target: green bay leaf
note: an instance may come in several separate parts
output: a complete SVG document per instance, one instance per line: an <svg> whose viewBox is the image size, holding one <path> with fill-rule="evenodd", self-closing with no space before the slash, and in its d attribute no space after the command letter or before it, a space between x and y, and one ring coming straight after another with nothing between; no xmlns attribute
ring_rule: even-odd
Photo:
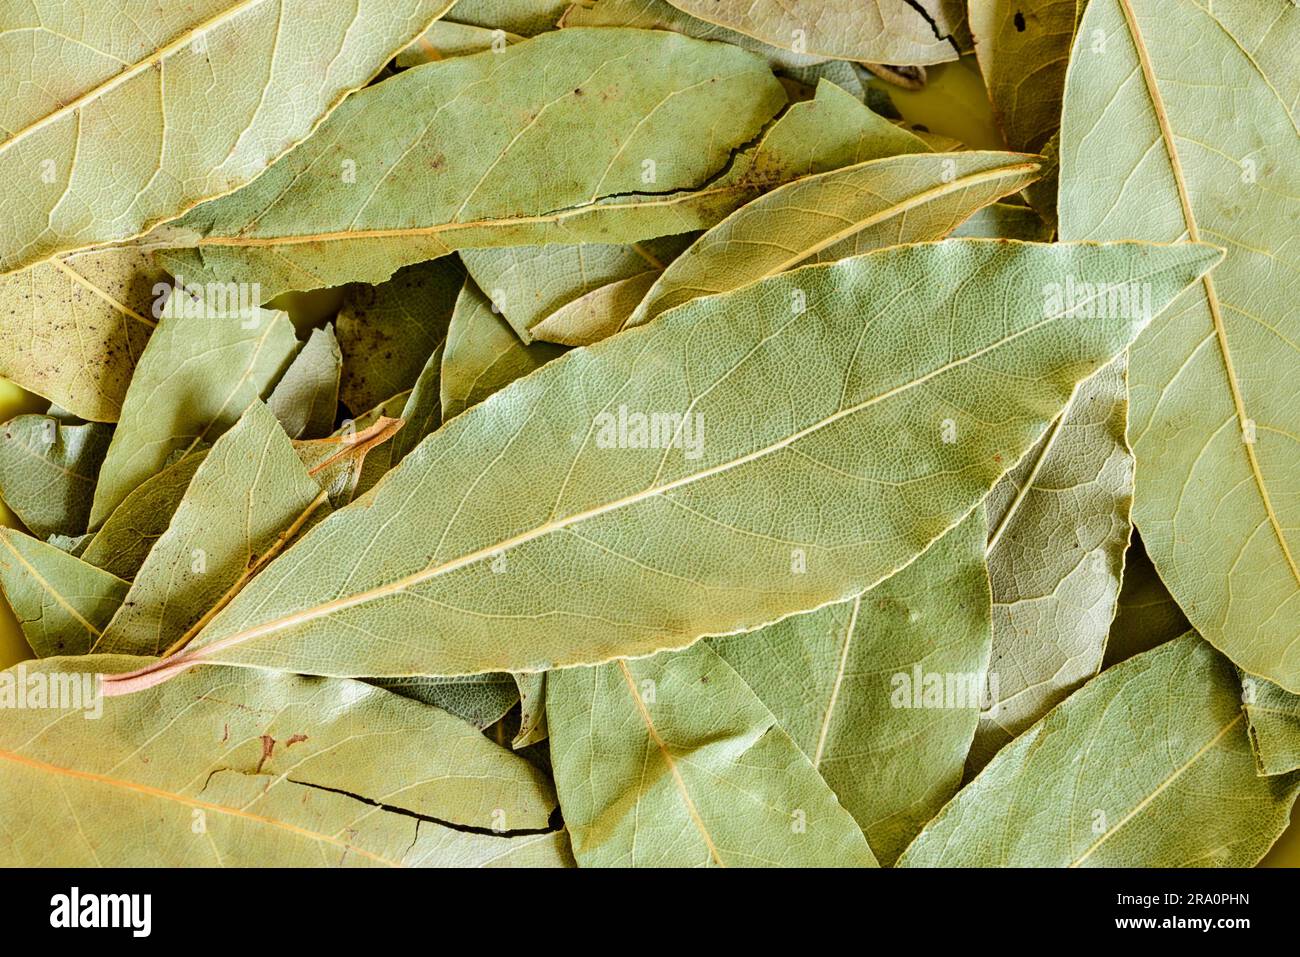
<svg viewBox="0 0 1300 957"><path fill-rule="evenodd" d="M1256 774L1241 702L1241 686L1231 665L1200 637L1192 633L1117 665L1084 686L1000 752L917 837L900 860L900 866L1143 867L1253 866L1283 830L1300 786L1300 774L1265 778Z"/></svg>
<svg viewBox="0 0 1300 957"><path fill-rule="evenodd" d="M106 248L56 257L17 273L0 277L0 373L28 390L45 397L85 420L104 422L117 421L133 370L156 323L154 316L155 285L167 279L148 251L129 248Z"/></svg>
<svg viewBox="0 0 1300 957"><path fill-rule="evenodd" d="M784 620L754 633L710 640L711 647L736 670L779 721L861 827L879 863L888 866L958 789L983 699L982 690L990 650L990 598L984 558L987 525L979 508L905 569L855 599ZM962 690L930 707L929 690L934 682Z"/></svg>
<svg viewBox="0 0 1300 957"><path fill-rule="evenodd" d="M13 529L0 527L0 585L28 643L38 656L85 654L100 637L130 587L127 582L58 548Z"/></svg>
<svg viewBox="0 0 1300 957"><path fill-rule="evenodd" d="M370 683L407 698L438 707L459 717L482 730L498 721L520 700L514 679L509 674L496 674L454 677L418 676L373 679Z"/></svg>
<svg viewBox="0 0 1300 957"><path fill-rule="evenodd" d="M164 468L170 455L187 453L205 442L212 442L234 423L253 400L265 396L290 363L297 345L293 325L284 313L254 309L252 316L165 315L142 355L126 397L121 416L101 468L90 515L90 529L97 530L133 489Z"/></svg>
<svg viewBox="0 0 1300 957"><path fill-rule="evenodd" d="M552 29L572 0L456 0L452 20L489 29L501 29L527 37Z"/></svg>
<svg viewBox="0 0 1300 957"><path fill-rule="evenodd" d="M51 416L30 414L14 417L0 426L0 498L35 536L48 539L52 534L79 535L87 529L96 478L112 435L112 427L101 423L64 423Z"/></svg>
<svg viewBox="0 0 1300 957"><path fill-rule="evenodd" d="M1300 769L1300 696L1289 693L1274 683L1246 676L1243 680L1244 709L1249 725L1250 739L1259 772L1264 775L1280 775Z"/></svg>
<svg viewBox="0 0 1300 957"><path fill-rule="evenodd" d="M754 189L748 182L699 196L692 192L723 172L734 152L756 135L786 101L780 85L759 58L735 48L650 30L572 29L548 33L505 49L415 67L350 97L315 134L249 187L191 211L157 240L192 248L158 252L161 261L188 278L258 280L266 295L356 280L380 283L402 265L436 258L459 248L586 242L620 243L703 228Z"/></svg>
<svg viewBox="0 0 1300 957"><path fill-rule="evenodd" d="M1157 306L1168 301L1219 259L1218 250L1198 245L1030 244L969 239L891 248L762 280L727 295L696 300L647 325L561 357L453 419L422 443L371 494L330 516L263 572L202 633L190 652L137 678L113 681L118 693L204 660L362 676L546 670L687 645L701 637L750 630L796 612L851 598L902 568L970 511L1041 436L1079 382L1115 357L1148 321L1145 316L1072 317L1044 295L1071 275L1151 285ZM786 575L794 548L806 552L808 574ZM964 442L944 443L944 420L953 420ZM690 432L674 431L663 415L675 413ZM658 439L652 446L649 415L658 414ZM976 283L990 292L959 296Z"/></svg>
<svg viewBox="0 0 1300 957"><path fill-rule="evenodd" d="M523 37L497 28L488 28L465 23L454 22L444 19L435 22L420 36L397 55L394 64L403 69L430 62L435 62L453 57L473 54L520 41Z"/></svg>
<svg viewBox="0 0 1300 957"><path fill-rule="evenodd" d="M200 0L185 4L160 4L145 0L73 7L50 0L36 0L0 12L0 35L8 35L5 70L0 76L0 178L15 186L0 199L0 217L7 225L0 237L0 273L9 273L60 253L136 236L205 200L230 192L259 176L272 161L305 138L349 92L365 85L388 60L449 7L449 0L362 0L356 6L326 5L308 17L287 9L285 0Z"/></svg>
<svg viewBox="0 0 1300 957"><path fill-rule="evenodd" d="M1059 129L1066 70L1078 23L1088 0L971 0L969 7L976 56L993 108L994 117L1010 150L1039 153Z"/></svg>
<svg viewBox="0 0 1300 957"><path fill-rule="evenodd" d="M531 341L531 328L562 306L603 285L652 269L661 269L691 243L692 236L664 237L633 244L619 245L595 243L465 250L460 255L478 287L488 295L496 308L525 343Z"/></svg>
<svg viewBox="0 0 1300 957"><path fill-rule="evenodd" d="M120 609L96 643L96 652L157 656L178 643L236 592L324 502L325 494L308 473L276 418L263 402L254 401L230 430L218 438L196 471L163 534L153 544Z"/></svg>
<svg viewBox="0 0 1300 957"><path fill-rule="evenodd" d="M887 246L942 239L970 213L1020 189L1033 179L1039 169L1030 156L997 152L966 152L946 154L920 153L876 159L798 180L778 188L740 209L706 233L666 268L624 327L641 325L663 312L698 296L724 292L808 262L825 262Z"/></svg>
<svg viewBox="0 0 1300 957"><path fill-rule="evenodd" d="M563 354L562 347L543 342L525 345L472 280L466 280L451 320L446 349L443 355L440 382L442 420L447 421L496 392L503 387Z"/></svg>
<svg viewBox="0 0 1300 957"><path fill-rule="evenodd" d="M414 386L429 357L445 341L448 322L464 277L464 269L454 256L402 268L392 278L376 286L358 284L349 286L336 323L345 363L340 397L355 416Z"/></svg>
<svg viewBox="0 0 1300 957"><path fill-rule="evenodd" d="M994 753L1100 670L1120 588L1121 573L1131 530L1129 515L1133 486L1133 460L1125 439L1127 403L1124 360L1120 358L1080 385L1068 406L1030 453L994 487L986 503L989 516L988 570L993 596L993 634L990 672L997 680L989 713L982 716L971 750L970 768L978 771Z"/></svg>
<svg viewBox="0 0 1300 957"><path fill-rule="evenodd" d="M325 436L332 430L337 413L342 365L342 355L332 325L328 324L322 328L313 329L309 337L267 399L267 405L292 439L307 439Z"/></svg>
<svg viewBox="0 0 1300 957"><path fill-rule="evenodd" d="M209 452L204 448L182 456L147 479L128 494L86 544L81 556L88 562L123 579L133 580L154 543L166 530L194 474Z"/></svg>
<svg viewBox="0 0 1300 957"><path fill-rule="evenodd" d="M1300 160L1295 71L1273 51L1300 47L1300 9L1283 0L1210 8L1190 0L1092 0L1084 14L1067 79L1061 142L1060 236L1072 240L1132 237L1161 242L1203 239L1227 248L1226 260L1153 323L1132 348L1130 363L1130 434L1137 466L1133 516L1154 566L1195 629L1244 670L1300 692L1300 447L1293 435L1300 408L1291 382L1300 335L1300 271L1293 246L1300 199L1289 186ZM1210 102L1233 103L1232 110L1206 108Z"/></svg>
<svg viewBox="0 0 1300 957"><path fill-rule="evenodd" d="M583 867L796 866L874 866L876 862L857 824L768 709L730 666L704 643L688 650L591 668L558 670L547 675L546 714L557 790L576 859Z"/></svg>
<svg viewBox="0 0 1300 957"><path fill-rule="evenodd" d="M0 845L0 863L9 866L564 866L571 861L563 834L549 824L556 798L549 783L530 763L491 743L473 726L442 711L364 684L242 670L234 674L210 669L128 701L96 701L103 713L89 722L68 709L11 709L0 727L0 819L33 822ZM137 658L98 655L30 662L0 674L0 695L14 695L18 677L83 688L78 678L130 668ZM50 834L69 834L68 840L48 840Z"/></svg>
<svg viewBox="0 0 1300 957"><path fill-rule="evenodd" d="M914 4L901 0L802 0L670 0L673 6L697 18L755 37L770 45L821 56L875 63L902 64L931 64L957 59L957 45L949 39L965 17L961 4L936 0Z"/></svg>

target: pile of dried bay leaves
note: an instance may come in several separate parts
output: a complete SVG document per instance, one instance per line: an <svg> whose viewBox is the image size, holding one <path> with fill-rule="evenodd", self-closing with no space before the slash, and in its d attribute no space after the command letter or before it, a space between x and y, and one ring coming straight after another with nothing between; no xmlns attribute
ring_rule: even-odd
<svg viewBox="0 0 1300 957"><path fill-rule="evenodd" d="M34 656L0 673L0 865L1196 866L1256 864L1285 828L1300 785L1300 70L1300 8L1284 0L737 0L114 0L91 4L38 0L0 7L0 372L44 402L0 427L0 495L22 526L0 529L0 582ZM980 150L900 119L889 94L965 53L977 59L1006 149Z"/></svg>

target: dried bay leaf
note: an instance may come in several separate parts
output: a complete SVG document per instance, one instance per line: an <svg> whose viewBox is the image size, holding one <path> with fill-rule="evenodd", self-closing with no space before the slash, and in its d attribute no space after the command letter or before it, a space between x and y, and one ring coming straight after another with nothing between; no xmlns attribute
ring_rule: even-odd
<svg viewBox="0 0 1300 957"><path fill-rule="evenodd" d="M957 790L981 705L982 686L990 651L990 597L984 559L986 523L979 508L906 568L857 598L804 615L795 615L752 634L710 640L711 648L733 667L770 710L862 828L877 859L887 867ZM936 708L927 696L936 678L941 689L962 681L960 697L941 698Z"/></svg>
<svg viewBox="0 0 1300 957"><path fill-rule="evenodd" d="M1243 680L1243 706L1249 725L1249 734L1259 773L1263 775L1280 775L1300 769L1300 696L1290 694L1272 682L1247 676Z"/></svg>
<svg viewBox="0 0 1300 957"><path fill-rule="evenodd" d="M969 6L977 59L992 105L995 119L1009 148L1026 152L1040 152L1060 127L1062 98L1070 53L1087 0L971 0Z"/></svg>
<svg viewBox="0 0 1300 957"><path fill-rule="evenodd" d="M729 43L764 57L774 68L789 71L814 66L826 61L825 56L796 52L786 43L775 45L726 27L690 15L664 0L583 0L570 5L556 25L561 28L580 27L634 27L644 29L669 30L700 39Z"/></svg>
<svg viewBox="0 0 1300 957"><path fill-rule="evenodd" d="M672 5L696 18L741 32L771 45L822 56L876 63L901 64L929 64L957 59L957 45L949 39L965 17L958 3L933 2L912 4L903 0L787 0L670 0ZM935 20L951 12L952 19L943 18L942 27Z"/></svg>
<svg viewBox="0 0 1300 957"><path fill-rule="evenodd" d="M534 673L522 672L512 675L517 685L519 702L521 707L519 729L512 741L511 745L514 750L520 750L544 742L549 736L549 731L546 721L546 673Z"/></svg>
<svg viewBox="0 0 1300 957"><path fill-rule="evenodd" d="M126 692L202 661L368 676L542 670L685 646L700 637L750 630L795 612L851 598L902 568L975 506L1003 473L1037 441L1080 381L1114 358L1148 321L1143 315L1082 318L1042 297L1068 276L1086 275L1098 282L1149 282L1157 309L1218 260L1218 250L1199 245L1081 244L1036 245L984 240L951 240L883 250L766 279L724 296L696 300L642 328L567 354L455 418L421 444L365 499L330 516L263 572L207 627L187 654L109 685L111 693ZM617 441L617 415L641 411L686 413L697 438ZM985 297L956 295L976 280L995 290L1002 309L990 314ZM790 564L792 549L805 550L808 574L772 576ZM963 442L942 442L943 420L954 419Z"/></svg>
<svg viewBox="0 0 1300 957"><path fill-rule="evenodd" d="M13 711L0 726L0 820L34 822L0 846L0 861L9 866L565 866L570 860L563 834L549 824L556 803L551 786L531 764L486 740L474 727L440 710L354 681L312 679L247 670L232 673L207 671L128 701L105 701L99 721L82 721L73 712L33 708ZM89 656L24 664L26 674L113 672L131 667L135 659L119 656ZM49 834L74 835L66 840L49 841ZM0 672L0 688L15 675Z"/></svg>
<svg viewBox="0 0 1300 957"><path fill-rule="evenodd" d="M993 639L989 672L998 677L990 713L982 715L968 762L973 772L984 766L997 751L1100 670L1120 588L1121 575L1131 528L1129 516L1133 485L1133 460L1125 438L1127 403L1124 363L1122 357L1080 385L1067 407L1027 456L994 487L985 504L989 515L988 572L993 594Z"/></svg>
<svg viewBox="0 0 1300 957"><path fill-rule="evenodd" d="M156 323L153 312L154 286L167 277L146 250L110 247L54 258L12 275L0 277L0 374L89 421L116 422L132 372Z"/></svg>
<svg viewBox="0 0 1300 957"><path fill-rule="evenodd" d="M342 355L332 325L327 324L324 328L314 329L268 398L266 404L292 439L323 437L332 430L337 413L342 365Z"/></svg>
<svg viewBox="0 0 1300 957"><path fill-rule="evenodd" d="M919 153L873 160L799 180L778 188L740 209L698 239L663 272L639 307L626 321L625 329L643 324L663 312L699 296L728 291L808 262L825 262L885 246L942 239L970 213L1020 189L1036 175L1038 167L1031 156L995 152L964 152L948 154Z"/></svg>
<svg viewBox="0 0 1300 957"><path fill-rule="evenodd" d="M325 494L308 473L276 418L263 402L255 401L228 432L218 438L196 471L162 536L154 543L120 609L96 643L96 652L156 655L186 641L184 637L207 620L324 504Z"/></svg>
<svg viewBox="0 0 1300 957"><path fill-rule="evenodd" d="M1186 617L1160 579L1135 531L1125 556L1122 583L1115 614L1108 637L1103 664L1105 668L1178 637L1191 628Z"/></svg>
<svg viewBox="0 0 1300 957"><path fill-rule="evenodd" d="M1294 247L1300 200L1287 185L1300 160L1295 108L1296 73L1271 50L1300 46L1300 10L1281 0L1211 9L1190 0L1090 0L1067 77L1061 144L1060 236L1071 240L1134 237L1161 242L1202 238L1228 248L1225 261L1149 327L1132 348L1130 363L1130 434L1137 466L1133 516L1156 570L1198 632L1245 671L1300 692L1300 447L1292 436L1300 409L1292 382L1300 333L1300 279ZM1233 104L1229 111L1206 108L1216 100Z"/></svg>
<svg viewBox="0 0 1300 957"><path fill-rule="evenodd" d="M85 654L99 637L127 593L129 583L56 547L12 529L0 527L0 586L32 649L39 656Z"/></svg>
<svg viewBox="0 0 1300 957"><path fill-rule="evenodd" d="M143 482L128 494L86 544L82 557L88 562L123 579L132 580L155 542L166 530L194 474L209 452L204 448L182 456Z"/></svg>
<svg viewBox="0 0 1300 957"><path fill-rule="evenodd" d="M510 383L563 354L564 348L541 341L525 345L472 281L466 280L452 317L442 364L440 382L442 420L448 421Z"/></svg>
<svg viewBox="0 0 1300 957"><path fill-rule="evenodd" d="M559 670L548 675L546 708L555 781L579 866L874 866L876 862L858 826L771 713L734 670L704 643L687 650L589 668Z"/></svg>
<svg viewBox="0 0 1300 957"><path fill-rule="evenodd" d="M500 720L518 702L519 697L515 682L507 673L454 677L416 676L373 679L370 683L402 696L441 708L483 730Z"/></svg>
<svg viewBox="0 0 1300 957"><path fill-rule="evenodd" d="M0 14L0 35L7 35L0 93L0 178L17 186L1 197L0 272L12 272L64 252L135 236L207 199L227 193L256 178L275 159L307 136L348 93L364 85L386 62L450 6L449 0L362 0L357 6L323 5L304 16L289 0L218 0L162 5L144 0L74 7L48 0L36 1Z"/></svg>
<svg viewBox="0 0 1300 957"><path fill-rule="evenodd" d="M463 250L460 257L479 288L485 292L524 342L531 341L531 328L563 305L603 285L651 269L661 269L691 243L693 236L665 237L627 245L600 244L559 245Z"/></svg>
<svg viewBox="0 0 1300 957"><path fill-rule="evenodd" d="M353 498L366 494L394 465L394 442L381 444L363 458L356 483L351 492ZM387 418L400 420L414 393L413 389L397 394L351 422L345 422L341 431L346 435L358 429L365 431ZM406 431L404 423L401 431ZM426 371L429 366L426 362Z"/></svg>
<svg viewBox="0 0 1300 957"><path fill-rule="evenodd" d="M1025 241L1046 242L1052 238L1053 229L1030 207L998 202L979 209L952 231L951 235L955 237L994 238L1015 239ZM1037 181L1028 188L1036 185Z"/></svg>
<svg viewBox="0 0 1300 957"><path fill-rule="evenodd" d="M350 97L315 134L248 188L200 207L169 228L174 244L196 247L158 252L160 260L188 277L257 279L268 295L354 280L381 282L402 265L443 256L456 248L586 242L620 243L703 228L747 190L740 183L718 195L692 193L724 170L735 151L756 135L786 101L782 89L761 60L741 50L668 33L608 28L554 31L504 49L415 67ZM545 183L534 183L538 170L553 170Z"/></svg>
<svg viewBox="0 0 1300 957"><path fill-rule="evenodd" d="M84 533L87 528L95 480L112 435L112 427L101 423L63 423L53 416L29 414L15 417L0 426L0 498L35 536L43 539L55 534L75 535Z"/></svg>
<svg viewBox="0 0 1300 957"><path fill-rule="evenodd" d="M490 29L502 29L525 36L533 36L548 30L554 26L568 5L569 0L456 0L451 20Z"/></svg>
<svg viewBox="0 0 1300 957"><path fill-rule="evenodd" d="M649 270L601 286L559 308L533 327L530 331L536 340L570 346L590 345L619 331L630 317L661 275L662 270Z"/></svg>
<svg viewBox="0 0 1300 957"><path fill-rule="evenodd" d="M900 866L1156 867L1253 866L1283 830L1300 786L1300 774L1257 777L1241 703L1241 687L1230 664L1193 632L1126 661L1089 682L1000 752L919 835L900 860Z"/></svg>
<svg viewBox="0 0 1300 957"><path fill-rule="evenodd" d="M402 414L404 426L391 445L390 458L390 467L397 465L423 438L438 428L443 420L441 397L441 374L446 344L439 346L429 357L403 407Z"/></svg>
<svg viewBox="0 0 1300 957"><path fill-rule="evenodd" d="M101 469L90 516L90 528L96 530L133 489L163 468L170 454L189 451L203 442L211 442L234 423L251 401L267 394L291 361L297 343L292 323L284 313L255 309L251 316L165 315L142 355L123 405L122 414Z"/></svg>
<svg viewBox="0 0 1300 957"><path fill-rule="evenodd" d="M435 22L420 36L396 56L395 62L398 67L403 69L452 57L472 54L521 41L523 37L503 30L450 21L445 19Z"/></svg>
<svg viewBox="0 0 1300 957"><path fill-rule="evenodd" d="M337 321L339 339L344 358L344 374L340 395L353 414L360 414L392 396L413 387L429 356L444 342L449 321L465 272L454 256L402 268L391 279L376 286L356 285L349 287Z"/></svg>
<svg viewBox="0 0 1300 957"><path fill-rule="evenodd" d="M907 153L923 153L928 149L921 139L875 113L833 82L818 82L813 99L794 103L773 123L756 148L740 155L730 175L722 183L752 180L767 190L795 179L833 170L869 159ZM723 212L728 213L743 202L753 198L752 193Z"/></svg>

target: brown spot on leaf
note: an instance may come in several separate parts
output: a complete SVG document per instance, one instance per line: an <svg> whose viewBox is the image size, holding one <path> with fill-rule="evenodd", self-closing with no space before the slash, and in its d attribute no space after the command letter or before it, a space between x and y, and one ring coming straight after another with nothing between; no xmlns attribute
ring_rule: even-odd
<svg viewBox="0 0 1300 957"><path fill-rule="evenodd" d="M257 766L255 773L260 774L266 761L272 757L273 752L276 741L272 736L263 734L260 737L262 744L262 754Z"/></svg>

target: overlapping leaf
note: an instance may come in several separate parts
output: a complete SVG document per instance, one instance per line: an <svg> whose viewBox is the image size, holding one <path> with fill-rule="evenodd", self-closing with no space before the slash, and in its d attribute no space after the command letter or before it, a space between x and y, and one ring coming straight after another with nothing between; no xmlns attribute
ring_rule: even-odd
<svg viewBox="0 0 1300 957"><path fill-rule="evenodd" d="M351 281L381 282L402 265L439 257L455 249L553 242L626 242L701 228L725 214L747 192L740 182L718 195L691 193L724 170L733 152L756 135L786 101L780 86L759 58L735 48L652 31L577 29L551 32L511 47L413 68L350 97L312 137L245 190L196 209L168 230L173 243L197 248L158 255L188 278L258 280L266 295Z"/></svg>
<svg viewBox="0 0 1300 957"><path fill-rule="evenodd" d="M576 859L583 866L685 867L706 866L872 866L876 863L860 829L807 759L741 677L704 643L687 650L592 668L559 670L548 675L546 709L553 769Z"/></svg>
<svg viewBox="0 0 1300 957"><path fill-rule="evenodd" d="M129 701L106 701L95 697L94 674L132 667L133 658L99 655L28 663L0 674L0 695L14 696L18 680L55 689L61 700L9 712L0 729L0 862L8 866L563 866L570 859L564 835L549 824L556 802L550 785L528 762L489 742L474 727L442 711L354 681L312 679L245 670L208 669Z"/></svg>
<svg viewBox="0 0 1300 957"><path fill-rule="evenodd" d="M697 18L755 37L773 46L830 57L877 63L900 64L922 64L942 62L957 58L957 46L949 38L964 18L962 4L941 1L910 3L903 0L868 0L864 3L838 0L671 0L672 5Z"/></svg>
<svg viewBox="0 0 1300 957"><path fill-rule="evenodd" d="M313 329L309 337L267 399L267 405L292 439L323 437L332 430L337 413L342 365L342 356L332 325L321 329Z"/></svg>
<svg viewBox="0 0 1300 957"><path fill-rule="evenodd" d="M36 0L0 12L0 178L11 185L0 199L0 272L6 273L40 262L55 254L138 235L154 224L175 218L199 202L232 191L260 175L272 161L306 137L349 92L364 85L394 55L450 6L449 0L360 0L356 6L327 5L304 11L292 0L207 0L184 4L160 4L145 0L89 5Z"/></svg>
<svg viewBox="0 0 1300 957"><path fill-rule="evenodd" d="M98 640L126 594L129 586L127 582L56 547L12 529L0 528L0 585L29 645L40 656L86 654Z"/></svg>
<svg viewBox="0 0 1300 957"><path fill-rule="evenodd" d="M752 634L711 640L710 646L732 666L771 711L862 828L878 860L888 866L958 788L980 710L989 704L985 679L990 647L990 598L984 560L986 526L982 510L978 509L904 570L850 601L789 618Z"/></svg>
<svg viewBox="0 0 1300 957"><path fill-rule="evenodd" d="M465 283L452 318L441 368L441 412L443 421L449 420L515 380L561 355L566 350L546 342L523 343L500 315L495 312L490 301L470 280Z"/></svg>
<svg viewBox="0 0 1300 957"><path fill-rule="evenodd" d="M922 831L900 860L900 866L1159 867L1252 866L1284 829L1300 785L1300 774L1268 777L1257 776L1241 703L1241 686L1231 665L1193 632L1116 666L1080 689L1006 748Z"/></svg>
<svg viewBox="0 0 1300 957"><path fill-rule="evenodd" d="M16 417L0 426L0 497L32 533L44 539L54 534L78 535L87 529L96 478L111 437L112 428L100 423L64 423L51 416L30 414Z"/></svg>
<svg viewBox="0 0 1300 957"><path fill-rule="evenodd" d="M255 401L230 430L218 438L196 471L162 536L153 544L121 608L96 643L96 651L154 656L183 645L191 633L226 601L301 528L326 499L326 492L311 478L276 418L264 404Z"/></svg>
<svg viewBox="0 0 1300 957"><path fill-rule="evenodd" d="M155 285L165 280L165 274L153 264L152 256L144 250L111 248L57 257L12 275L0 277L0 374L90 421L112 422L117 420L131 375L154 326Z"/></svg>
<svg viewBox="0 0 1300 957"><path fill-rule="evenodd" d="M922 153L875 160L798 180L775 190L739 210L701 237L666 269L624 326L632 327L697 296L723 292L808 262L827 262L885 246L942 239L974 211L1020 189L1035 177L1038 167L1029 156L1004 153L967 152L947 154Z"/></svg>
<svg viewBox="0 0 1300 957"><path fill-rule="evenodd" d="M232 425L253 400L265 396L291 361L297 345L292 324L284 313L254 309L246 319L234 314L165 316L142 356L99 475L90 516L90 527L96 530L127 495L165 466L172 455L184 455L205 442L210 443Z"/></svg>
<svg viewBox="0 0 1300 957"><path fill-rule="evenodd" d="M763 280L728 295L696 300L640 329L567 354L454 419L415 449L367 498L325 520L255 579L199 637L192 652L113 689L126 691L201 660L364 676L542 670L687 645L701 636L749 630L797 611L851 598L904 566L975 506L1001 475L1039 439L1077 384L1124 349L1146 322L1143 315L1086 317L1043 298L1070 275L1150 284L1158 307L1217 261L1218 251L1202 246L1021 244L976 239L892 248ZM771 578L796 548L806 552L808 574ZM954 422L963 442L943 442L945 420Z"/></svg>
<svg viewBox="0 0 1300 957"><path fill-rule="evenodd" d="M988 571L993 593L993 640L990 672L998 678L991 713L983 716L972 747L970 767L977 771L1002 747L1100 669L1118 597L1125 552L1129 541L1134 461L1124 438L1127 409L1124 362L1121 358L1080 385L1067 408L1030 453L992 491L986 504L989 515Z"/></svg>
<svg viewBox="0 0 1300 957"><path fill-rule="evenodd" d="M445 341L448 322L464 277L464 268L452 257L406 267L387 281L376 286L350 286L336 321L345 365L340 397L356 416L414 385L431 354Z"/></svg>
<svg viewBox="0 0 1300 957"><path fill-rule="evenodd" d="M1296 123L1296 75L1278 53L1300 45L1300 9L1282 0L1213 8L1188 0L1091 0L1082 22L1068 75L1061 141L1061 237L1100 240L1121 236L1160 241L1200 238L1227 248L1226 261L1153 323L1132 349L1130 367L1130 431L1137 467L1133 515L1149 556L1193 626L1244 670L1300 692L1300 447L1294 436L1300 401L1292 382L1300 334L1300 275L1295 252L1300 201L1291 185L1300 157Z"/></svg>

